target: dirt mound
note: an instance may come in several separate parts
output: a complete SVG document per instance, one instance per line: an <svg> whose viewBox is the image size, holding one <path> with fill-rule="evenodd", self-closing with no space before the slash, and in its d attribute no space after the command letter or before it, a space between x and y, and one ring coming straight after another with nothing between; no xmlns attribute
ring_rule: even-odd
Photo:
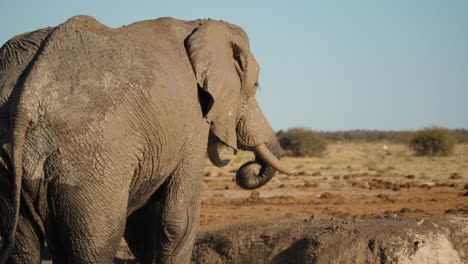
<svg viewBox="0 0 468 264"><path fill-rule="evenodd" d="M193 260L197 263L468 263L468 218L461 216L446 216L425 219L418 221L390 219L383 217L366 221L328 220L310 220L298 222L290 222L235 226L200 234L194 249Z"/></svg>

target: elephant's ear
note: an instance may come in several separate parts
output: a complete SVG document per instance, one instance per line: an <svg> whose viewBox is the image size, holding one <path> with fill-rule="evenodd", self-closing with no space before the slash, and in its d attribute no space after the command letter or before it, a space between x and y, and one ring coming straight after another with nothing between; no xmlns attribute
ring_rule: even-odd
<svg viewBox="0 0 468 264"><path fill-rule="evenodd" d="M240 94L246 59L245 51L248 51L248 40L244 31L237 27L224 22L209 20L204 23L189 36L186 41L186 48L198 83L201 88L211 96L212 101L208 107L205 118L210 124L212 132L226 144L237 150L236 124L240 109Z"/></svg>

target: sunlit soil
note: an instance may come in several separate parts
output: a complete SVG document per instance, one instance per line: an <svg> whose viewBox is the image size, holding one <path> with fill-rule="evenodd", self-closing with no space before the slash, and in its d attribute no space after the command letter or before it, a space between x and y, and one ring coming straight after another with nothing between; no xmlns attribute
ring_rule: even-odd
<svg viewBox="0 0 468 264"><path fill-rule="evenodd" d="M382 215L394 217L418 218L432 215L455 214L468 214L468 145L457 145L454 155L447 157L417 157L405 145L389 144L383 143L336 143L330 144L326 153L321 157L299 158L283 157L284 163L298 171L296 175L279 174L266 185L255 191L243 190L237 186L234 180L236 170L243 162L253 159L253 154L244 152L232 157L231 163L225 168L216 168L207 161L204 179L205 184L200 225L202 230L222 227L233 224L260 221L283 221L314 218L336 218L365 219Z"/></svg>

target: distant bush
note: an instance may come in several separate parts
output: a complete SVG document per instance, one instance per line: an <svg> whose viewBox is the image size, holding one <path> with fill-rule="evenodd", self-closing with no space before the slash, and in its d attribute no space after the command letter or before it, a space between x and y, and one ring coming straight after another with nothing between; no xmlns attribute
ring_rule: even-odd
<svg viewBox="0 0 468 264"><path fill-rule="evenodd" d="M317 156L322 154L326 150L328 145L326 140L319 134L310 130L299 128L295 128L284 131L280 130L277 134L281 147L285 150L287 154L298 157L307 156Z"/></svg>
<svg viewBox="0 0 468 264"><path fill-rule="evenodd" d="M348 130L346 131L322 131L318 132L322 137L328 141L337 142L337 141L354 142L376 142L387 141L393 143L408 144L411 139L416 132L407 130L398 131L372 130ZM457 143L468 143L468 129L455 129L449 130L453 133L456 139Z"/></svg>
<svg viewBox="0 0 468 264"><path fill-rule="evenodd" d="M417 155L438 156L446 156L452 154L456 142L456 138L450 130L440 127L432 127L430 128L423 129L414 133L409 142L410 147Z"/></svg>
<svg viewBox="0 0 468 264"><path fill-rule="evenodd" d="M401 135L409 133L408 131L391 131L369 130L349 130L347 131L324 131L318 132L322 137L329 141L335 141L358 142L379 142L384 140L397 143L403 143L404 139Z"/></svg>
<svg viewBox="0 0 468 264"><path fill-rule="evenodd" d="M468 143L468 130L466 129L454 129L453 132L456 138L458 143Z"/></svg>

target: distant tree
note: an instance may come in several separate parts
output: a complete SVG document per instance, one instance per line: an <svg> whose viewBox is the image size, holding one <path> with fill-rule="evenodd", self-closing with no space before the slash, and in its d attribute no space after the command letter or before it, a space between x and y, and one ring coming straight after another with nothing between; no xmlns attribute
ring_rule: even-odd
<svg viewBox="0 0 468 264"><path fill-rule="evenodd" d="M460 143L468 143L468 130L466 129L456 129L454 130L453 131L456 138L457 138L457 142Z"/></svg>
<svg viewBox="0 0 468 264"><path fill-rule="evenodd" d="M408 130L396 131L374 130L348 130L346 131L323 131L317 132L321 136L328 141L332 141L365 142L371 142L388 141L393 143L397 143L408 144L413 136L417 132ZM468 143L468 129L454 129L449 131L455 136L457 143Z"/></svg>
<svg viewBox="0 0 468 264"><path fill-rule="evenodd" d="M326 150L328 145L326 140L318 133L307 129L297 128L293 128L286 131L279 130L277 134L281 147L285 150L287 154L298 157L307 156L317 156L322 154Z"/></svg>
<svg viewBox="0 0 468 264"><path fill-rule="evenodd" d="M445 128L434 126L434 127L422 129L414 133L409 142L410 147L417 155L434 156L446 156L452 154L453 152L456 141L456 139L452 131Z"/></svg>

